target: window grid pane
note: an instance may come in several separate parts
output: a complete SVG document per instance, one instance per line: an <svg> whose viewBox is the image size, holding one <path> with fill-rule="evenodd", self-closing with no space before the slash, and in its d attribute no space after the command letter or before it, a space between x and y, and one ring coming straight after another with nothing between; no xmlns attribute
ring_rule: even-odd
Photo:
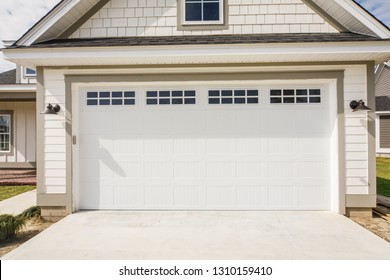
<svg viewBox="0 0 390 280"><path fill-rule="evenodd" d="M304 89L301 88L297 89L270 89L270 104L306 104L321 103L321 89Z"/></svg>
<svg viewBox="0 0 390 280"><path fill-rule="evenodd" d="M192 21L196 22L207 21L220 21L221 0L185 0L185 7L184 11L185 15L185 21Z"/></svg>
<svg viewBox="0 0 390 280"><path fill-rule="evenodd" d="M120 91L116 90L114 91L88 91L86 95L87 98L86 103L87 106L107 106L114 105L112 106L129 105L135 105L135 91Z"/></svg>
<svg viewBox="0 0 390 280"><path fill-rule="evenodd" d="M259 103L259 91L251 89L250 90L240 89L225 89L221 90L208 90L208 104L255 104Z"/></svg>
<svg viewBox="0 0 390 280"><path fill-rule="evenodd" d="M191 105L196 104L196 94L195 90L163 90L159 91L146 91L146 105L183 105L183 104L187 105Z"/></svg>
<svg viewBox="0 0 390 280"><path fill-rule="evenodd" d="M3 114L5 115L0 115L0 152L10 152L11 150L11 145L10 140L11 136L11 116L7 114Z"/></svg>

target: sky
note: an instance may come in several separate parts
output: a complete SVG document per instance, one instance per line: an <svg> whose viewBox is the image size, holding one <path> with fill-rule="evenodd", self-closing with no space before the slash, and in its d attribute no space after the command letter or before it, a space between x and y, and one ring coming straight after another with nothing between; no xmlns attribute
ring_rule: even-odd
<svg viewBox="0 0 390 280"><path fill-rule="evenodd" d="M1 21L0 28L0 41L5 40L15 40L20 37L52 8L61 0L0 0L0 17ZM355 0L360 4L388 26L390 26L390 0ZM15 67L12 63L6 62L2 57L2 53L0 53L0 72L6 71ZM1 42L0 47L2 47Z"/></svg>

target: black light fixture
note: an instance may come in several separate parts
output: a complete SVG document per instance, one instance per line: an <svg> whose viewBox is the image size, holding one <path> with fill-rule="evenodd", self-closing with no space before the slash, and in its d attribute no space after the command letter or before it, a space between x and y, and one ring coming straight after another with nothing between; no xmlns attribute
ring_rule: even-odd
<svg viewBox="0 0 390 280"><path fill-rule="evenodd" d="M353 109L353 112L358 111L372 111L372 109L366 106L364 102L365 101L360 100L358 101L354 100L350 102L350 108Z"/></svg>
<svg viewBox="0 0 390 280"><path fill-rule="evenodd" d="M58 113L60 110L61 109L59 105L57 103L54 107L52 104L48 104L46 108L43 112L40 113L43 114L47 114L49 115L58 114Z"/></svg>

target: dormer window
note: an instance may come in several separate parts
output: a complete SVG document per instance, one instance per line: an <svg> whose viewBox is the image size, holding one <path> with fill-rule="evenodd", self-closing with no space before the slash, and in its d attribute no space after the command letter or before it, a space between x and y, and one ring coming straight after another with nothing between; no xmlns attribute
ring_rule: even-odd
<svg viewBox="0 0 390 280"><path fill-rule="evenodd" d="M32 77L36 77L36 71L33 69L25 67L24 70L24 77L28 78Z"/></svg>
<svg viewBox="0 0 390 280"><path fill-rule="evenodd" d="M183 25L214 24L223 24L223 0L183 0Z"/></svg>

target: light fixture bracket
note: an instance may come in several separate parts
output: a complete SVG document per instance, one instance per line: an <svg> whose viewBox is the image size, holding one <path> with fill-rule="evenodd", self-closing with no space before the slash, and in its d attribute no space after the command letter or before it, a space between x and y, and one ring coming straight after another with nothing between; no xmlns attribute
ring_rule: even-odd
<svg viewBox="0 0 390 280"><path fill-rule="evenodd" d="M354 100L350 102L350 108L354 111L352 112L359 111L372 111L372 109L366 106L363 100L359 100L359 101Z"/></svg>

